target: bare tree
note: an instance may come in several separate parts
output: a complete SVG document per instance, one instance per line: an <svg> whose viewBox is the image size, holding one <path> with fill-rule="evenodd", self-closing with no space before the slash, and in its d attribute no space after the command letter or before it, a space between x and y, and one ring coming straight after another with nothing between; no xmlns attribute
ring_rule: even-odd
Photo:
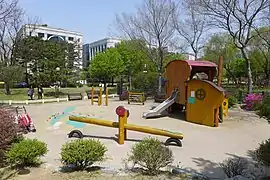
<svg viewBox="0 0 270 180"><path fill-rule="evenodd" d="M23 16L24 12L23 11L18 5L18 0L14 0L10 1L1 0L0 3L0 77L5 83L6 93L10 95L10 84L13 79L19 76L18 73L22 71L20 71L20 67L16 65L14 56L13 55L13 50L15 46L17 40L16 36L19 29L23 20Z"/></svg>
<svg viewBox="0 0 270 180"><path fill-rule="evenodd" d="M159 86L158 91L160 94L162 90L161 87L161 76L163 72L164 50L170 45L172 38L174 34L174 29L172 21L172 16L176 10L177 5L170 0L146 0L141 6L137 8L136 14L127 15L126 13L116 17L117 24L117 28L124 34L124 36L130 39L138 39L142 40L147 43L148 47L149 47L149 51L152 57L156 57L154 60L156 64L159 74ZM152 49L156 49L157 55L155 55L155 51Z"/></svg>
<svg viewBox="0 0 270 180"><path fill-rule="evenodd" d="M195 2L197 0L185 0L187 1L183 1L183 2L178 10L174 12L177 13L173 15L173 18L174 26L177 32L187 43L191 48L194 54L195 58L195 60L197 60L199 51L201 50L205 41L204 37L209 29L208 27L209 27L206 20L206 16L198 11Z"/></svg>
<svg viewBox="0 0 270 180"><path fill-rule="evenodd" d="M245 60L247 69L248 83L248 90L251 94L253 87L253 83L251 65L250 59L248 55L248 45L253 36L251 32L253 28L258 26L258 23L261 19L263 13L269 6L269 0L197 0L197 3L201 9L198 9L198 11L202 11L203 14L207 16L211 19L211 25L213 25L228 32L233 39L235 46L240 49L242 56Z"/></svg>

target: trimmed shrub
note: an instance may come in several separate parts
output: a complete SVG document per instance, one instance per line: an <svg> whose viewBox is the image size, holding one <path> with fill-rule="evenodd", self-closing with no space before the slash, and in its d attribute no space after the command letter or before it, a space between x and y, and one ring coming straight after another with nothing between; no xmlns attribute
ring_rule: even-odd
<svg viewBox="0 0 270 180"><path fill-rule="evenodd" d="M16 137L17 137L19 131L19 127L17 123L16 125L16 120L14 116L9 112L7 110L3 109L0 108L0 167L4 165L5 163L5 152L7 148L11 146L11 144Z"/></svg>
<svg viewBox="0 0 270 180"><path fill-rule="evenodd" d="M270 167L270 138L264 142L262 142L258 148L254 151L254 159L260 163L261 164L265 166Z"/></svg>
<svg viewBox="0 0 270 180"><path fill-rule="evenodd" d="M247 168L248 163L247 160L244 159L240 157L235 157L237 158L229 158L223 161L220 165L224 172L227 176L229 178L231 178L240 175L244 175L244 169L245 171L248 167Z"/></svg>
<svg viewBox="0 0 270 180"><path fill-rule="evenodd" d="M44 155L48 152L47 145L43 142L36 139L24 139L16 143L12 144L11 148L10 149L6 154L7 160L11 165L15 165L28 166L35 165L40 163L40 157Z"/></svg>
<svg viewBox="0 0 270 180"><path fill-rule="evenodd" d="M245 109L248 110L254 110L255 107L262 102L263 98L264 97L260 94L249 94L245 97L244 102L246 105Z"/></svg>
<svg viewBox="0 0 270 180"><path fill-rule="evenodd" d="M102 161L105 159L105 153L107 149L100 141L92 139L78 139L67 143L62 146L61 155L61 159L64 165L73 165L78 170L83 170L94 164L95 162Z"/></svg>
<svg viewBox="0 0 270 180"><path fill-rule="evenodd" d="M154 175L158 174L159 173L161 168L165 167L173 162L173 158L172 151L167 147L162 144L158 139L152 138L147 138L142 141L135 144L132 148L131 153L128 157L127 162L131 162L135 165L138 165L146 170L147 174Z"/></svg>
<svg viewBox="0 0 270 180"><path fill-rule="evenodd" d="M261 117L265 117L270 123L270 96L265 96L262 102L257 106L256 111L257 109L257 114Z"/></svg>

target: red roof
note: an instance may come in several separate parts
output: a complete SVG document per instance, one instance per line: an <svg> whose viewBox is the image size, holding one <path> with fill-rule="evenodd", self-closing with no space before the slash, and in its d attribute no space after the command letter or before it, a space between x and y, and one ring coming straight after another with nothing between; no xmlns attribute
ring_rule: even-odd
<svg viewBox="0 0 270 180"><path fill-rule="evenodd" d="M216 67L218 66L214 63L209 61L203 60L195 60L197 61L193 60L174 60L170 62L166 65L166 67L170 64L176 61L180 61L185 62L190 66L196 67L194 66L201 67Z"/></svg>
<svg viewBox="0 0 270 180"><path fill-rule="evenodd" d="M189 64L187 65L193 66L208 67L216 67L218 66L214 63L209 61L203 61L205 60L201 61L203 60L198 61L192 60L184 60Z"/></svg>

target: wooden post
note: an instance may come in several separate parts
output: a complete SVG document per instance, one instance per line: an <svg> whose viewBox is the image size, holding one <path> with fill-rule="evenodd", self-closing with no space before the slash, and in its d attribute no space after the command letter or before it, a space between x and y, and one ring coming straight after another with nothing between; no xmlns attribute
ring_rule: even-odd
<svg viewBox="0 0 270 180"><path fill-rule="evenodd" d="M108 88L106 88L106 96L105 99L106 97L105 105L108 106Z"/></svg>
<svg viewBox="0 0 270 180"><path fill-rule="evenodd" d="M93 100L94 94L94 87L92 85L91 92L91 104L94 105L94 98Z"/></svg>
<svg viewBox="0 0 270 180"><path fill-rule="evenodd" d="M121 144L119 145L124 144L125 135L124 134L124 129L125 131L124 124L124 120L125 122L124 117L119 116L119 124L118 139L118 143Z"/></svg>
<svg viewBox="0 0 270 180"><path fill-rule="evenodd" d="M101 106L102 104L102 88L100 88L98 102L98 106Z"/></svg>
<svg viewBox="0 0 270 180"><path fill-rule="evenodd" d="M216 85L221 86L222 82L223 68L223 57L221 56L219 56L218 71L218 84ZM219 108L217 108L215 116L215 123L214 121L215 127L218 127L219 119Z"/></svg>
<svg viewBox="0 0 270 180"><path fill-rule="evenodd" d="M218 86L221 86L222 85L222 81L223 69L223 57L221 56L219 57L218 72Z"/></svg>
<svg viewBox="0 0 270 180"><path fill-rule="evenodd" d="M124 120L124 125L127 124L128 112L128 110L125 111ZM127 138L127 131L124 127L124 140L128 139Z"/></svg>

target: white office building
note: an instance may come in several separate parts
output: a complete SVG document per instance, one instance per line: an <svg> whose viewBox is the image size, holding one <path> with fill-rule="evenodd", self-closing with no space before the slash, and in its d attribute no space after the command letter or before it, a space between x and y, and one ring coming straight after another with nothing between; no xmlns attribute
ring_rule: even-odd
<svg viewBox="0 0 270 180"><path fill-rule="evenodd" d="M37 36L43 39L44 40L49 40L66 41L69 43L75 43L75 51L77 51L79 55L80 64L79 65L82 69L82 57L83 53L82 49L83 41L83 34L79 32L72 31L66 30L60 28L56 28L50 27L46 25L41 25L25 24L20 30L17 35L19 36L17 37L22 37L33 36Z"/></svg>
<svg viewBox="0 0 270 180"><path fill-rule="evenodd" d="M83 67L88 67L91 60L95 57L97 53L103 52L107 49L113 47L117 47L117 46L121 41L121 39L115 38L105 38L91 43L85 44L83 46Z"/></svg>

